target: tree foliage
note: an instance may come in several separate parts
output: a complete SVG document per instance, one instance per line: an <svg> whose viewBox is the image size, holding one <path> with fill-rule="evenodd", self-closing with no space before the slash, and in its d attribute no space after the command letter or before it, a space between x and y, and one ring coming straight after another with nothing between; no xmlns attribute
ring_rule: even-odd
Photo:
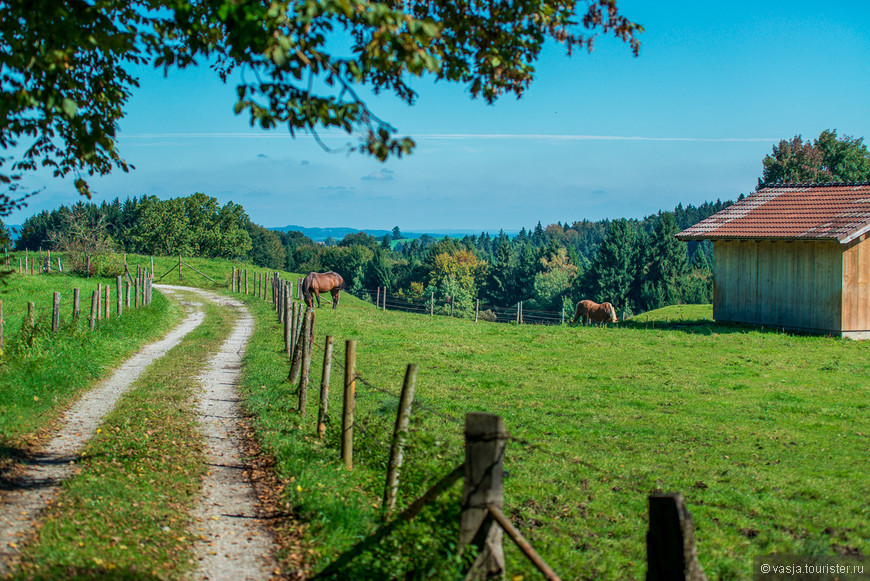
<svg viewBox="0 0 870 581"><path fill-rule="evenodd" d="M253 246L247 228L249 220L242 206L229 202L221 207L216 199L201 193L185 197L161 200L151 195L126 201L123 205L117 200L99 205L81 202L69 207L63 206L50 212L44 211L27 219L22 226L21 235L15 243L18 250L56 247L58 235L68 236L73 224L80 222L86 224L101 223L114 244L125 251L145 254L198 256L221 258L239 258L247 256ZM77 217L74 222L65 218L69 213Z"/></svg>
<svg viewBox="0 0 870 581"><path fill-rule="evenodd" d="M138 84L133 68L144 63L167 70L208 63L225 83L237 72L235 113L247 115L251 125L269 129L286 126L290 133L335 129L361 137L356 149L382 160L410 152L415 145L411 137L398 138L392 125L376 116L359 94L361 88L390 93L411 105L416 97L409 78L422 75L465 85L472 97L481 97L490 103L504 93L522 94L534 77L534 63L547 40L562 42L569 52L580 47L590 49L597 35L608 34L624 40L637 55L642 28L619 13L615 0L422 0L373 2L369 0L273 0L266 2L223 0L190 3L186 0L10 0L0 5L0 143L8 154L0 160L0 178L10 189L0 201L0 216L12 211L23 173L47 166L58 178L72 174L79 192L90 197L87 176L106 174L115 168L130 170L117 148L116 131L130 96Z"/></svg>
<svg viewBox="0 0 870 581"><path fill-rule="evenodd" d="M790 140L781 140L763 160L763 172L758 181L757 190L772 184L793 183L861 182L870 180L870 154L862 138L854 138L848 135L838 138L836 130L824 130L815 141L803 141L801 135L796 135Z"/></svg>

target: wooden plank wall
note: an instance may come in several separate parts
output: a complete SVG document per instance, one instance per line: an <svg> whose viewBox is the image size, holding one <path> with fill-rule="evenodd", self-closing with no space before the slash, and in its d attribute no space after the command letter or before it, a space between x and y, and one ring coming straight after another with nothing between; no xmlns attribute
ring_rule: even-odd
<svg viewBox="0 0 870 581"><path fill-rule="evenodd" d="M841 298L844 284L843 249L839 243L832 241L715 241L714 316L716 320L748 323L825 332L838 332L843 329L845 301ZM864 268L855 270L855 281L870 281L870 247L856 248L855 257L849 259ZM870 321L870 292L864 284L864 304L856 297L849 305L849 317L855 317L863 309L864 320Z"/></svg>
<svg viewBox="0 0 870 581"><path fill-rule="evenodd" d="M855 241L846 248L843 259L843 330L855 332L870 331L870 239Z"/></svg>

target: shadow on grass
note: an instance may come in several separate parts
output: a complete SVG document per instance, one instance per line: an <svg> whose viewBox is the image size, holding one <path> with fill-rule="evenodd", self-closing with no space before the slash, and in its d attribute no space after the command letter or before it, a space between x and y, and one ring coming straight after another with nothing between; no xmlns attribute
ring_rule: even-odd
<svg viewBox="0 0 870 581"><path fill-rule="evenodd" d="M824 335L796 330L785 329L781 327L756 325L740 323L717 322L709 320L686 320L664 321L658 320L646 322L630 320L618 323L619 327L628 329L643 330L674 331L692 335L724 335L747 334L751 333L801 336L830 337L830 335Z"/></svg>

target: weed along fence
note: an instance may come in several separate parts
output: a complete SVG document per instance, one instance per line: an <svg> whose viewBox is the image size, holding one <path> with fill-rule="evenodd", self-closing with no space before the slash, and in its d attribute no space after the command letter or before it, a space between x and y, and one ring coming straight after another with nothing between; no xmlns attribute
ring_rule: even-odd
<svg viewBox="0 0 870 581"><path fill-rule="evenodd" d="M378 386L357 369L357 341L346 339L343 360L335 354L335 337L326 335L321 342L315 340L316 311L293 301L293 289L298 289L298 282L282 281L275 273L267 280L256 275L251 282L244 271L234 271L231 277L232 290L268 299L269 294L280 325L289 366L287 383L294 388L286 395L299 403L294 406L303 426L310 421L310 433L320 441L337 435L339 444L334 461L354 471L354 453L358 438L363 445L372 444L380 450L389 449L380 507L383 521L379 528L344 551L317 574L316 578L340 578L355 559L376 547L401 526L412 521L462 479L463 485L459 515L458 545L467 579L499 578L506 572L505 535L546 579L556 580L560 578L505 514L504 501L504 464L510 441L536 449L540 446L511 437L501 416L484 413L468 413L462 420L415 400L418 366L408 364L399 394ZM649 495L648 500L649 527L646 536L648 580L706 580L697 558L692 520L680 493ZM454 426L464 426L464 459L399 512L397 507L412 410L425 414L434 414ZM369 431L356 415L357 400L376 391L398 399L398 404L390 440L386 443ZM307 411L309 380L315 347L323 359L317 413ZM340 423L328 421L332 367L340 368L343 373ZM324 453L335 449L323 446Z"/></svg>
<svg viewBox="0 0 870 581"><path fill-rule="evenodd" d="M40 320L46 320L53 335L59 333L65 323L72 325L78 325L83 316L87 316L88 327L91 331L95 330L101 320L108 319L113 315L121 317L126 310L148 305L152 302L152 276L148 270L138 267L134 278L128 271L125 276L117 276L114 284L97 283L96 288L90 292L90 307L88 311L88 297L83 295L80 288L73 288L71 292L63 293L59 291L50 292L50 300L37 306L37 301L28 301L25 306L19 302L19 310L10 309L0 298L0 352L4 348L6 340L5 332L10 318L22 317L21 336L27 345L31 344Z"/></svg>

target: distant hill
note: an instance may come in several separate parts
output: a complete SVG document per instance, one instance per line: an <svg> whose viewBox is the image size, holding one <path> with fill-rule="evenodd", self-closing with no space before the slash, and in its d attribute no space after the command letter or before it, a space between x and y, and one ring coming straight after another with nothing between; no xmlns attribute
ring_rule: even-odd
<svg viewBox="0 0 870 581"><path fill-rule="evenodd" d="M357 229L346 227L323 228L315 227L310 228L296 225L287 225L289 226L268 228L271 230L284 232L297 231L320 243L330 237L338 241L348 234L356 233L361 231L380 239L385 235L392 235L392 230ZM466 235L477 235L487 230L438 229L419 233L402 231L402 237L410 239L419 238L424 235L428 235L437 238L448 236L461 238ZM510 231L506 234L513 235L518 231Z"/></svg>

